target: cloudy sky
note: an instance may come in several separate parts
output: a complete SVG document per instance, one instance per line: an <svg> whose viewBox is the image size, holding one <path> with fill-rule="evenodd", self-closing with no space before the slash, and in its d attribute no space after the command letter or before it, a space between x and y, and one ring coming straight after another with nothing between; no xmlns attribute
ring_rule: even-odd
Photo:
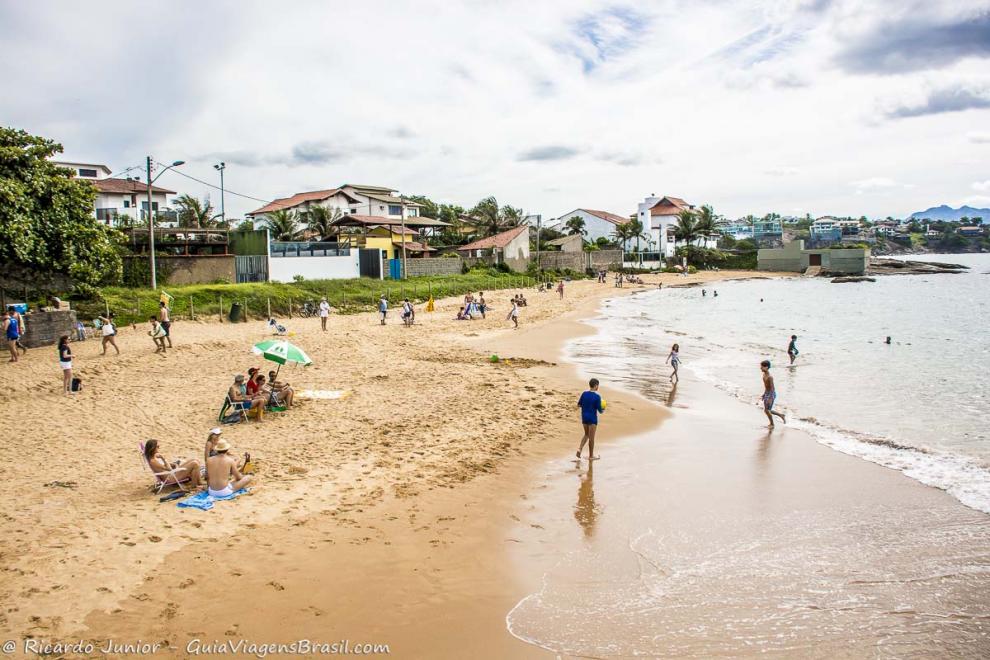
<svg viewBox="0 0 990 660"><path fill-rule="evenodd" d="M548 218L584 206L627 215L649 193L675 195L733 217L749 213L902 215L942 203L990 206L990 0L833 0L598 2L593 0L386 2L47 2L0 2L0 122L59 140L67 158L105 163L116 171L142 164L149 153L161 161L185 160L184 173L217 184L213 163L225 160L227 189L263 200L349 183L379 184L468 206L487 194ZM169 172L159 182L181 192L210 196L219 207L219 192ZM261 203L227 194L227 216L238 217Z"/></svg>

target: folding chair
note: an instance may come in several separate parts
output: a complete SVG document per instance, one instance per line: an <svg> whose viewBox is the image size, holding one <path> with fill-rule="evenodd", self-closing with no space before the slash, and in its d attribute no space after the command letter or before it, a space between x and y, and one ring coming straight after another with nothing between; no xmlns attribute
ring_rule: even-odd
<svg viewBox="0 0 990 660"><path fill-rule="evenodd" d="M183 484L190 481L190 477L179 478L176 473L176 469L172 468L166 471L158 472L153 468L145 455L145 443L139 443L139 448L142 460L145 465L152 473L155 477L155 483L151 486L156 495L161 493L166 486L175 485L184 492L188 492ZM171 475L172 481L166 481Z"/></svg>
<svg viewBox="0 0 990 660"><path fill-rule="evenodd" d="M225 400L218 415L218 422L223 423L234 423L246 421L247 417L247 411L250 410L250 402L241 402L231 401L229 394L225 396ZM226 415L229 409L240 413L237 420L227 420Z"/></svg>

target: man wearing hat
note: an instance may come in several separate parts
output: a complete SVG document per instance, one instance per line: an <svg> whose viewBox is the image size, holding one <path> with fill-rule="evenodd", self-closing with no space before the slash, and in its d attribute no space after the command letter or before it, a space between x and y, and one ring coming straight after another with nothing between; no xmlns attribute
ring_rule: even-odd
<svg viewBox="0 0 990 660"><path fill-rule="evenodd" d="M229 496L249 485L253 478L249 475L244 475L238 468L236 460L228 453L231 448L229 442L221 437L213 443L213 449L215 455L208 458L206 466L207 470L208 495L215 497L222 497Z"/></svg>
<svg viewBox="0 0 990 660"><path fill-rule="evenodd" d="M228 391L228 397L234 409L243 411L256 410L259 422L263 418L264 402L264 397L259 397L255 398L249 397L246 391L245 378L243 374L238 374L234 377L234 381Z"/></svg>

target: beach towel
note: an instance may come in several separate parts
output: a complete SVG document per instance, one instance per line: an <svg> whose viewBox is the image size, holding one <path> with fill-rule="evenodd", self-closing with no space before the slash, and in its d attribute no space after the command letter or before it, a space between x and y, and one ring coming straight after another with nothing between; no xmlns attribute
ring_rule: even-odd
<svg viewBox="0 0 990 660"><path fill-rule="evenodd" d="M216 500L229 500L239 496L248 492L251 489L242 489L227 496L211 496L205 489L177 502L177 507L182 508L193 508L207 511L212 509Z"/></svg>
<svg viewBox="0 0 990 660"><path fill-rule="evenodd" d="M298 393L298 397L309 399L338 399L346 397L350 394L350 390L341 390L337 391L325 390L303 390Z"/></svg>

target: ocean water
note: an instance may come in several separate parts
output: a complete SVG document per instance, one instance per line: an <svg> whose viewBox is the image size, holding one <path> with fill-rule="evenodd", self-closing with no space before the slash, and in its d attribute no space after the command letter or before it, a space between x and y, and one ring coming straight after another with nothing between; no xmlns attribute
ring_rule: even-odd
<svg viewBox="0 0 990 660"><path fill-rule="evenodd" d="M953 255L939 260L968 263L972 271L959 275L882 277L873 283L834 284L822 279L754 280L720 283L702 296L700 287L651 290L607 302L593 324L598 332L569 342L568 357L584 372L677 410L661 427L599 445L600 461L552 460L521 504L508 555L531 587L505 618L511 635L563 657L748 657L758 655L817 658L990 657L990 438L988 432L990 381L990 255ZM788 414L788 424L768 433L760 404L760 360L772 360L779 405ZM664 361L672 343L680 343L683 381L672 389ZM866 463L878 463L950 494L965 506ZM786 349L791 334L798 335L799 359L789 368ZM794 426L809 433L821 447L788 432ZM849 455L836 461L823 461L833 450ZM607 412L600 433L609 435Z"/></svg>
<svg viewBox="0 0 990 660"><path fill-rule="evenodd" d="M657 400L665 396L664 361L674 341L680 344L681 368L744 401L758 402L762 389L759 361L770 358L778 396L776 408L789 415L788 421L831 448L898 470L927 485L943 489L965 505L990 514L990 255L929 255L923 259L966 264L971 270L962 274L879 276L876 282L834 284L823 278L780 280L758 279L723 283L705 288L673 288L650 291L608 302L603 315L591 321L598 334L571 342L571 358L620 385ZM791 334L798 336L799 357L791 367L786 351Z"/></svg>

